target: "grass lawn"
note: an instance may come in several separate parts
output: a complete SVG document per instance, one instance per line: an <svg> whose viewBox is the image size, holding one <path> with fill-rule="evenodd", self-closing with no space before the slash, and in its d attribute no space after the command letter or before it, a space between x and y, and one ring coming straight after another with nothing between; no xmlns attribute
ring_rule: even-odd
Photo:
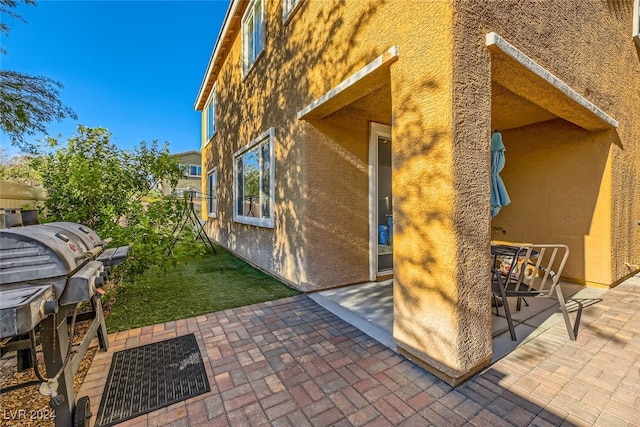
<svg viewBox="0 0 640 427"><path fill-rule="evenodd" d="M115 302L106 318L108 332L116 332L159 323L191 317L227 309L287 297L300 293L258 270L217 246L218 255L208 254L179 265L164 272L159 269L150 269L132 283L123 284L118 287Z"/></svg>

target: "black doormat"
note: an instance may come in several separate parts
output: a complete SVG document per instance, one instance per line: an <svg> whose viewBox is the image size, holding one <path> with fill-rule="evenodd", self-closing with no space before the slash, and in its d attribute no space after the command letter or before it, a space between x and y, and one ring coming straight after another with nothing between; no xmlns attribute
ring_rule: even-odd
<svg viewBox="0 0 640 427"><path fill-rule="evenodd" d="M209 383L195 336L191 334L159 342L121 351L114 353L109 373L101 401L95 426L100 427L110 426L203 393L210 391Z"/></svg>

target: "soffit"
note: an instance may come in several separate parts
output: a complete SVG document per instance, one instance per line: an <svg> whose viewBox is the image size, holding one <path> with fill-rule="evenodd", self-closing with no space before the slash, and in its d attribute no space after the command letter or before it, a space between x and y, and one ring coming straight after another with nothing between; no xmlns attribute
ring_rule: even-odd
<svg viewBox="0 0 640 427"><path fill-rule="evenodd" d="M398 60L398 50L397 46L392 46L391 48L317 99L306 106L297 113L298 120L319 120L340 109L355 102L382 87L390 81L389 69L390 65Z"/></svg>
<svg viewBox="0 0 640 427"><path fill-rule="evenodd" d="M601 109L579 94L560 79L495 33L488 33L486 43L491 53L491 71L492 81L498 84L514 94L561 118L588 130L600 130L618 127L618 122L609 116Z"/></svg>
<svg viewBox="0 0 640 427"><path fill-rule="evenodd" d="M524 98L517 95L495 82L492 82L492 95L491 99L492 105L491 109L492 129L506 130L520 127L557 118L557 116L529 101Z"/></svg>
<svg viewBox="0 0 640 427"><path fill-rule="evenodd" d="M389 80L388 82L379 88L349 105L349 108L365 112L372 117L381 118L386 117L382 123L391 123L392 112L391 85Z"/></svg>
<svg viewBox="0 0 640 427"><path fill-rule="evenodd" d="M206 70L195 103L194 108L199 111L203 109L222 66L230 51L234 40L240 30L240 22L249 0L232 0L228 9Z"/></svg>

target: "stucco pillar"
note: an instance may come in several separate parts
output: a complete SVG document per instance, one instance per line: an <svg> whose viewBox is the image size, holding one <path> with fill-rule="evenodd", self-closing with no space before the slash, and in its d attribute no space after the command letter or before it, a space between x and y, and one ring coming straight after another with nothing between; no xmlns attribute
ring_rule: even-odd
<svg viewBox="0 0 640 427"><path fill-rule="evenodd" d="M612 273L612 262L613 258L611 241L612 237L612 163L613 157L612 152L615 145L611 144L609 148L606 163L601 176L596 201L590 221L589 231L584 237L584 276L585 284L597 287L606 287L616 283Z"/></svg>
<svg viewBox="0 0 640 427"><path fill-rule="evenodd" d="M400 58L391 71L394 122L392 127L393 149L394 237L394 337L400 351L414 361L452 385L457 385L486 365L492 355L489 268L489 201L490 75L486 74L481 84L488 87L484 100L485 115L466 123L453 119L460 115L453 96L453 56L451 43L443 27L443 43L434 42L426 55L418 49L400 48Z"/></svg>

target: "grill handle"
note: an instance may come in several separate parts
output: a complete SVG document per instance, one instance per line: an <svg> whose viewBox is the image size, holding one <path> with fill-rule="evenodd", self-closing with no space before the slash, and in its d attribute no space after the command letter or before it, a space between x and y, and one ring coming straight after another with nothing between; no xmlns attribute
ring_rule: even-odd
<svg viewBox="0 0 640 427"><path fill-rule="evenodd" d="M56 237L65 242L69 242L70 239L65 235L61 233L56 233L55 236Z"/></svg>
<svg viewBox="0 0 640 427"><path fill-rule="evenodd" d="M74 258L78 261L80 261L84 259L96 259L97 256L102 252L102 248L101 246L97 246L87 251L76 257Z"/></svg>
<svg viewBox="0 0 640 427"><path fill-rule="evenodd" d="M111 244L112 238L110 237L103 240L99 243L98 244L99 246L106 247L110 242Z"/></svg>
<svg viewBox="0 0 640 427"><path fill-rule="evenodd" d="M91 249L87 252L91 253L92 257L92 259L95 259L102 251L102 247L95 247Z"/></svg>

